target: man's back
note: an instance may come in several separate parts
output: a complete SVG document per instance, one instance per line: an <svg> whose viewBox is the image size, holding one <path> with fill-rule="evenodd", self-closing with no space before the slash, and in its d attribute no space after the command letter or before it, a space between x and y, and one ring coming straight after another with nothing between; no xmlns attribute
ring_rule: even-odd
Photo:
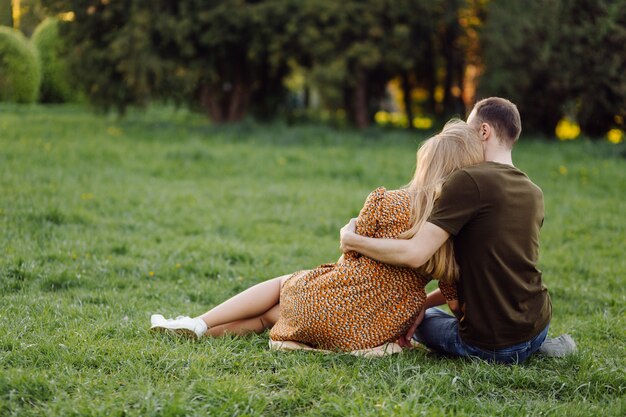
<svg viewBox="0 0 626 417"><path fill-rule="evenodd" d="M497 349L517 344L530 339L546 327L550 320L551 312L550 298L541 280L541 272L537 269L539 233L543 220L543 196L541 190L522 172L513 166L491 162L487 162L455 172L447 181L429 221L454 236L455 255L461 271L459 282L459 300L464 309L458 332L464 341L484 349Z"/></svg>

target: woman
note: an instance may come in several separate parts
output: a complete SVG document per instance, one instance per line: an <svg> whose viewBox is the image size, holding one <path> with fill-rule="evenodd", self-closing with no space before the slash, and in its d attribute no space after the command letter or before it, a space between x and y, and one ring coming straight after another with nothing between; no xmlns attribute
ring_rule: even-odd
<svg viewBox="0 0 626 417"><path fill-rule="evenodd" d="M406 332L420 311L426 296L424 287L432 278L437 279L444 295L451 304L456 304L455 280L458 274L450 240L419 270L386 265L355 253L347 253L334 264L326 264L309 271L303 271L269 280L252 287L196 318L184 317L167 320L161 315L152 315L152 329L197 337L205 335L218 336L228 333L240 335L252 332L260 332L269 328L271 341L292 341L302 343L314 348L347 351L368 349L396 340ZM427 220L446 178L453 170L483 161L482 145L477 132L462 121L454 120L446 124L442 132L427 140L417 152L417 165L413 179L404 189L391 191L379 187L369 195L357 219L356 232L366 236L381 238L411 238Z"/></svg>

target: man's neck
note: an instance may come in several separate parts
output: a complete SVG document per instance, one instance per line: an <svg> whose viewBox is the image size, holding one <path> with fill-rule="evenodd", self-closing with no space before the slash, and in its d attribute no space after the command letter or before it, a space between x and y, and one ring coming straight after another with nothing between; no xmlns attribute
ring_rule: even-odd
<svg viewBox="0 0 626 417"><path fill-rule="evenodd" d="M485 161L498 163L508 165L514 166L512 159L512 149L504 144L495 134L494 131L484 142L484 151Z"/></svg>
<svg viewBox="0 0 626 417"><path fill-rule="evenodd" d="M486 161L509 165L514 166L512 159L512 156L510 150L501 150L499 151L495 151L489 154L485 155L485 159Z"/></svg>

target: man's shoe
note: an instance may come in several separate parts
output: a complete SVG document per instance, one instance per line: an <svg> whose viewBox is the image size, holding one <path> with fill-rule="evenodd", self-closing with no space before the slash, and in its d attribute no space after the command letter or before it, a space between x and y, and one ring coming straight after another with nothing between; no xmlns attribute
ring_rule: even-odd
<svg viewBox="0 0 626 417"><path fill-rule="evenodd" d="M193 339L198 339L205 335L208 328L202 319L198 318L192 318L185 316L179 316L175 319L165 319L162 315L156 314L151 316L151 331L160 332L164 332L187 337Z"/></svg>
<svg viewBox="0 0 626 417"><path fill-rule="evenodd" d="M575 353L577 350L576 344L570 335L564 334L556 338L546 338L541 346L538 351L541 354L550 357L563 357Z"/></svg>

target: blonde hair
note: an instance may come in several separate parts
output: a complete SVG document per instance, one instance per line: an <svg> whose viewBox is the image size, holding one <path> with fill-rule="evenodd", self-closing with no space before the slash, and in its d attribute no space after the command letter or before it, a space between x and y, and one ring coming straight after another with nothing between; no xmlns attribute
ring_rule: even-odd
<svg viewBox="0 0 626 417"><path fill-rule="evenodd" d="M441 192L445 179L453 172L463 167L479 163L484 161L483 150L480 138L477 131L461 120L453 119L446 124L441 132L424 142L417 152L417 162L413 179L405 187L410 193L412 200L411 227L398 237L407 239L413 237L429 218L435 203ZM444 281L453 281L458 277L459 271L454 256L452 240L448 239L437 251L421 268L422 272Z"/></svg>

